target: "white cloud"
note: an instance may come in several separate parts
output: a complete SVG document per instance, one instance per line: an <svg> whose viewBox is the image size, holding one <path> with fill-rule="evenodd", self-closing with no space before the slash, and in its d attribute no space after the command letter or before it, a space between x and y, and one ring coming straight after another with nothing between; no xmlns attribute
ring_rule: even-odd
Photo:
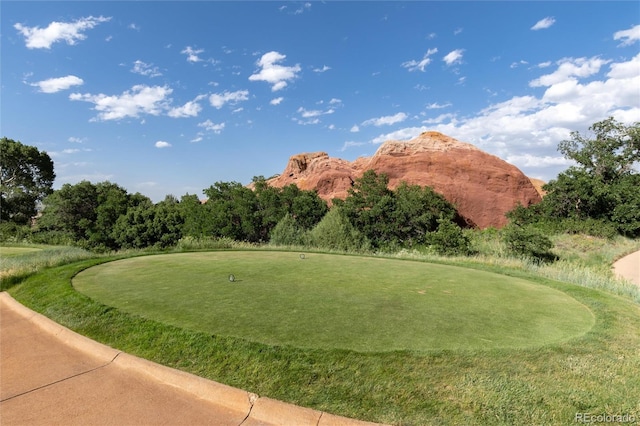
<svg viewBox="0 0 640 426"><path fill-rule="evenodd" d="M154 77L161 76L162 74L157 67L152 64L148 64L140 60L136 60L132 69L131 68L131 72L145 76Z"/></svg>
<svg viewBox="0 0 640 426"><path fill-rule="evenodd" d="M640 40L640 25L636 25L628 30L617 31L613 36L614 40L622 40L621 46L626 46L631 45Z"/></svg>
<svg viewBox="0 0 640 426"><path fill-rule="evenodd" d="M524 60L519 60L521 61L513 62L510 66L511 70L512 69L516 68L521 65L528 65L528 62Z"/></svg>
<svg viewBox="0 0 640 426"><path fill-rule="evenodd" d="M452 105L450 104L452 103L439 104L436 102L429 104L426 107L426 109L439 109L446 108Z"/></svg>
<svg viewBox="0 0 640 426"><path fill-rule="evenodd" d="M293 13L295 15L301 14L311 9L312 5L310 2L305 2L300 8L296 9Z"/></svg>
<svg viewBox="0 0 640 426"><path fill-rule="evenodd" d="M329 70L331 70L331 67L325 65L321 68L314 68L313 71L317 73L323 73Z"/></svg>
<svg viewBox="0 0 640 426"><path fill-rule="evenodd" d="M351 147L361 146L366 144L366 142L349 141L345 141L340 151L344 151Z"/></svg>
<svg viewBox="0 0 640 426"><path fill-rule="evenodd" d="M464 49L457 49L448 53L443 59L444 62L449 66L461 62L463 55Z"/></svg>
<svg viewBox="0 0 640 426"><path fill-rule="evenodd" d="M50 49L52 44L61 41L66 41L68 45L75 45L77 41L86 39L86 35L82 32L93 28L99 24L104 22L108 22L111 18L102 16L96 17L90 16L85 18L81 18L73 22L51 22L46 28L34 27L28 27L16 22L14 28L20 32L26 39L26 47L30 49L35 49L39 48Z"/></svg>
<svg viewBox="0 0 640 426"><path fill-rule="evenodd" d="M137 85L119 95L87 94L74 93L69 96L69 100L89 102L95 104L94 109L100 113L91 121L97 121L118 120L127 117L137 117L141 114L159 115L168 108L168 102L167 97L172 93L172 89L166 86L155 86Z"/></svg>
<svg viewBox="0 0 640 426"><path fill-rule="evenodd" d="M553 73L545 75L531 81L529 84L532 87L550 86L575 77L582 78L597 74L602 66L610 62L610 61L602 59L598 57L590 58L564 58L557 62L559 66Z"/></svg>
<svg viewBox="0 0 640 426"><path fill-rule="evenodd" d="M319 110L307 110L302 107L301 107L296 111L304 118L308 118L317 117L323 115L333 114L336 110L330 109L325 111Z"/></svg>
<svg viewBox="0 0 640 426"><path fill-rule="evenodd" d="M181 53L187 55L187 61L190 62L195 63L203 61L198 55L204 52L204 50L202 49L194 49L190 46L187 46L186 48L181 51Z"/></svg>
<svg viewBox="0 0 640 426"><path fill-rule="evenodd" d="M278 105L282 102L284 98L282 97L279 97L272 99L270 102L271 105Z"/></svg>
<svg viewBox="0 0 640 426"><path fill-rule="evenodd" d="M282 89L287 86L287 82L296 78L301 69L301 67L297 64L294 66L284 66L277 64L284 60L287 56L275 51L266 53L257 61L257 65L262 69L249 77L249 81L264 81L272 85L272 91L274 92Z"/></svg>
<svg viewBox="0 0 640 426"><path fill-rule="evenodd" d="M542 156L537 156L526 153L527 154L513 155L509 155L504 159L511 164L518 164L522 167L538 168L552 166L563 166L567 167L573 164L573 161L567 159L562 156L557 155L555 156L546 155Z"/></svg>
<svg viewBox="0 0 640 426"><path fill-rule="evenodd" d="M611 116L624 123L640 122L640 96L637 89L640 85L640 53L626 62L610 63L608 72L600 78L593 79L593 70L610 62L597 58L602 64L590 67L586 66L583 71L567 72L566 60L556 63L557 69L551 75L564 75L565 79L555 78L545 81L546 89L542 95L516 96L493 104L473 116L459 117L453 114L446 114L424 121L425 126L404 128L373 138L370 143L380 143L390 139L403 140L410 139L427 130L435 130L476 146L511 162L528 174L532 174L547 180L553 178L569 164L557 154L557 143L569 138L571 131L585 132L590 125L607 117ZM580 60L583 65L591 60Z"/></svg>
<svg viewBox="0 0 640 426"><path fill-rule="evenodd" d="M537 30L546 29L552 26L555 22L555 18L551 17L545 17L532 26L530 29L535 31Z"/></svg>
<svg viewBox="0 0 640 426"><path fill-rule="evenodd" d="M209 98L210 104L216 108L216 109L220 109L227 103L235 104L239 102L248 100L249 90L239 90L234 92L230 92L226 91L222 93L218 93L212 94Z"/></svg>
<svg viewBox="0 0 640 426"><path fill-rule="evenodd" d="M85 82L81 78L71 75L66 76L58 78L53 78L30 84L30 85L35 87L39 87L39 91L43 93L55 93L60 91L69 89L71 87L81 85Z"/></svg>
<svg viewBox="0 0 640 426"><path fill-rule="evenodd" d="M418 70L424 72L426 67L431 61L430 56L438 52L438 48L428 49L428 50L420 61L413 60L402 63L401 66L408 69L410 71L414 71Z"/></svg>
<svg viewBox="0 0 640 426"><path fill-rule="evenodd" d="M172 146L169 142L163 141L158 141L155 143L155 147L158 148L162 149L163 148L167 148Z"/></svg>
<svg viewBox="0 0 640 426"><path fill-rule="evenodd" d="M207 121L198 124L198 126L203 128L207 131L213 132L216 134L220 134L225 127L225 123L214 123L210 120L205 120Z"/></svg>
<svg viewBox="0 0 640 426"><path fill-rule="evenodd" d="M463 32L463 28L459 28L461 27L457 28L458 29L454 30L453 34L456 35L457 35Z"/></svg>
<svg viewBox="0 0 640 426"><path fill-rule="evenodd" d="M169 117L176 118L192 117L196 117L202 109L201 105L198 102L206 96L201 95L196 97L193 101L189 101L180 107L175 107L169 110L167 114Z"/></svg>
<svg viewBox="0 0 640 426"><path fill-rule="evenodd" d="M68 140L69 142L74 143L83 143L87 141L87 138L69 137Z"/></svg>
<svg viewBox="0 0 640 426"><path fill-rule="evenodd" d="M356 133L360 131L360 129L358 125L355 125L351 127L350 132L355 133Z"/></svg>
<svg viewBox="0 0 640 426"><path fill-rule="evenodd" d="M342 100L337 98L332 98L329 102L330 105L342 104Z"/></svg>
<svg viewBox="0 0 640 426"><path fill-rule="evenodd" d="M403 112L401 112L391 116L386 116L375 118L370 119L363 122L362 125L366 126L371 125L377 126L377 127L385 125L392 125L404 121L408 116Z"/></svg>

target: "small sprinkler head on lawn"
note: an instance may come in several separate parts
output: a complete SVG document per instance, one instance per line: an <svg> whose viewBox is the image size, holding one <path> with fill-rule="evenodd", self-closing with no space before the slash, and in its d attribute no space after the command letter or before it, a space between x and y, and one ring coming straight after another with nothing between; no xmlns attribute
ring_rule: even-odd
<svg viewBox="0 0 640 426"><path fill-rule="evenodd" d="M305 253L304 255L303 253L299 255L300 259L305 259Z"/></svg>
<svg viewBox="0 0 640 426"><path fill-rule="evenodd" d="M232 274L230 274L229 277L229 281L231 282L235 282L236 279L234 275Z"/></svg>

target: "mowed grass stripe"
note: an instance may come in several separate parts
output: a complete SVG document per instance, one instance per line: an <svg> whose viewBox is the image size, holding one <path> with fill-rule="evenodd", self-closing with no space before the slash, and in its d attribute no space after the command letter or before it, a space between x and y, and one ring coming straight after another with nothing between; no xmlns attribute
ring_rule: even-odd
<svg viewBox="0 0 640 426"><path fill-rule="evenodd" d="M586 307L561 291L523 279L459 267L390 259L308 253L302 260L297 252L230 251L225 252L189 253L136 257L108 263L87 269L72 280L76 289L104 304L168 324L213 335L237 337L270 345L287 345L304 348L347 349L363 352L450 350L463 349L525 348L560 342L586 333L594 324L594 317ZM229 282L229 274L234 274L236 282Z"/></svg>

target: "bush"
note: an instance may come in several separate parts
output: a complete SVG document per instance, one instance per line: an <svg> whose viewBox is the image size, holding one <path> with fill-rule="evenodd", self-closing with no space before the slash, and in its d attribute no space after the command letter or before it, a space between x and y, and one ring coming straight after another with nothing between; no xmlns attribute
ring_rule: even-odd
<svg viewBox="0 0 640 426"><path fill-rule="evenodd" d="M309 233L309 244L318 248L330 250L337 250L351 252L370 251L371 245L367 238L350 223L339 207L333 207Z"/></svg>
<svg viewBox="0 0 640 426"><path fill-rule="evenodd" d="M306 240L306 232L288 212L276 225L271 232L270 243L277 245L282 245L286 246L295 245L304 245Z"/></svg>
<svg viewBox="0 0 640 426"><path fill-rule="evenodd" d="M555 255L550 251L553 247L553 242L543 233L539 230L531 226L524 226L510 225L504 228L503 239L508 249L515 255L520 256L539 262L555 261Z"/></svg>
<svg viewBox="0 0 640 426"><path fill-rule="evenodd" d="M429 235L429 241L433 249L440 255L468 255L471 251L470 240L460 227L449 220L441 218L438 221L438 229Z"/></svg>

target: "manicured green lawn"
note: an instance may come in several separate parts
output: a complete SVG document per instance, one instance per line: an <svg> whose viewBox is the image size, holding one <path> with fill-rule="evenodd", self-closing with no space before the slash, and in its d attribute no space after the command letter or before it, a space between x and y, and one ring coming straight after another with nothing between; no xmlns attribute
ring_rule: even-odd
<svg viewBox="0 0 640 426"><path fill-rule="evenodd" d="M189 253L136 257L103 264L83 271L74 278L73 285L79 291L108 306L178 327L214 335L236 337L270 345L287 345L304 348L345 349L363 352L448 350L533 347L562 341L587 333L594 323L594 316L588 308L563 292L525 279L458 267L400 260L307 253L303 260L298 253L258 251L230 251L226 252ZM235 282L229 280L229 274L234 274Z"/></svg>

